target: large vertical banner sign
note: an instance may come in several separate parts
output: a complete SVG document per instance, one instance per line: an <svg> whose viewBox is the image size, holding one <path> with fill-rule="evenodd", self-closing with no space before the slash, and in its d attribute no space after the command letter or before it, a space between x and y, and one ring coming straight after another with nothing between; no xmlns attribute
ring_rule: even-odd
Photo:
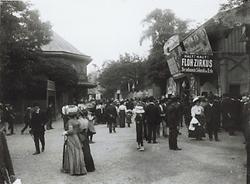
<svg viewBox="0 0 250 184"><path fill-rule="evenodd" d="M178 67L177 62L173 56L171 58L170 56L167 60L167 61L171 75L172 75L176 74L180 72Z"/></svg>
<svg viewBox="0 0 250 184"><path fill-rule="evenodd" d="M181 53L182 51L180 46L177 46L177 47L173 49L169 55L167 57L167 61L171 75L175 76L176 75L181 74L180 71L180 64L179 64L180 62L179 61L181 57Z"/></svg>
<svg viewBox="0 0 250 184"><path fill-rule="evenodd" d="M200 28L194 31L193 33L183 40L183 44L186 51L188 53L192 54L197 53L212 54L212 50L211 47L206 31L203 27L200 27Z"/></svg>

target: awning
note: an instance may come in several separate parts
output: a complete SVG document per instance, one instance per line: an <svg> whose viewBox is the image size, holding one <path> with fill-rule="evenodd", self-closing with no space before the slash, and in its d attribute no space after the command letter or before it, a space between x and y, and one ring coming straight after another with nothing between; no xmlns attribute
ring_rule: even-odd
<svg viewBox="0 0 250 184"><path fill-rule="evenodd" d="M83 87L89 88L93 88L97 87L97 84L92 83L88 82L78 82L78 86Z"/></svg>
<svg viewBox="0 0 250 184"><path fill-rule="evenodd" d="M172 76L175 80L180 79L184 77L185 77L187 76L183 73L178 73L176 74L175 74Z"/></svg>

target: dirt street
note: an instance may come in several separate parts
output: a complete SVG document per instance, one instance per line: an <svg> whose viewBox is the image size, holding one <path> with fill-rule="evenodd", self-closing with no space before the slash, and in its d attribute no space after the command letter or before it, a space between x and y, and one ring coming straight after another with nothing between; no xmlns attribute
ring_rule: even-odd
<svg viewBox="0 0 250 184"><path fill-rule="evenodd" d="M61 120L53 124L56 129L46 131L46 151L34 157L32 154L35 150L34 144L32 138L27 132L23 135L20 134L21 126L17 126L15 135L7 137L9 147L15 170L17 176L22 179L23 184L121 184L125 183L134 184L220 184L242 184L246 183L246 169L244 165L246 161L246 157L244 141L242 134L238 132L236 136L230 137L227 133L223 132L219 134L220 142L211 142L207 139L203 141L190 140L187 136L186 128L181 129L182 134L178 138L179 146L184 150L180 151L173 151L168 149L168 139L162 137L158 138L159 144L149 144L145 143L145 152L137 152L135 138L135 127L133 124L131 128L117 128L117 133L109 135L107 126L103 125L96 125L97 134L93 138L95 143L90 145L96 168L96 171L83 176L72 176L60 172L62 160L63 138L62 134L63 130L63 124Z"/></svg>

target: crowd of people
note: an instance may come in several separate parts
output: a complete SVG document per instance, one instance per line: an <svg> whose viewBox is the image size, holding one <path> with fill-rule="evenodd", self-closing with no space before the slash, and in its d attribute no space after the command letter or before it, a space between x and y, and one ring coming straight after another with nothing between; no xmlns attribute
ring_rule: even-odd
<svg viewBox="0 0 250 184"><path fill-rule="evenodd" d="M169 138L169 148L172 150L181 150L177 144L177 138L180 133L180 128L184 126L188 129L188 138L194 138L199 141L204 139L207 133L209 141L220 141L218 134L221 130L226 130L230 136L234 136L237 130L245 130L244 127L247 121L245 120L248 113L245 109L247 95L240 98L235 98L225 93L221 98L211 93L207 96L200 96L193 98L184 95L182 98L171 96L168 98L160 98L158 99L150 97L139 99L112 100L94 101L92 103L92 111L95 115L97 124L107 123L109 129L109 133L116 132L116 127L124 128L125 126L130 127L131 122L134 122L136 126L136 139L138 144L137 147L140 151L144 151L143 142L144 140L150 143L157 144L157 137L161 135Z"/></svg>
<svg viewBox="0 0 250 184"><path fill-rule="evenodd" d="M64 131L63 133L64 139L62 163L62 172L68 173L72 175L84 175L95 170L95 164L91 153L90 144L93 143L93 135L96 134L95 124L107 124L108 132L111 134L117 131L117 127L121 128L130 127L133 123L136 129L136 133L135 137L138 151L144 151L145 141L149 144L158 144L157 137L162 136L168 138L169 149L177 151L182 149L177 145L177 137L181 134L180 127L186 127L189 138L199 141L205 138L207 133L210 141L220 141L218 133L223 129L227 131L230 136L234 136L236 130L243 130L248 149L250 133L249 129L250 111L250 96L245 95L241 99L233 98L232 96L225 94L221 98L212 94L206 96L199 96L192 99L185 95L181 98L175 96L171 96L157 99L152 97L137 99L113 100L115 99L105 100L95 100L85 103L81 103L73 105L64 105L61 111ZM40 107L38 103L34 103L32 107L27 107L25 112L23 121L25 125L21 131L22 135L28 127L29 133L33 136L36 151L33 156L45 151L45 130L53 129L52 124L52 108L51 104L46 111L41 111ZM14 128L15 114L11 105L7 104L6 105L0 104L1 126L1 135L14 135ZM10 174L14 172L10 168Z"/></svg>

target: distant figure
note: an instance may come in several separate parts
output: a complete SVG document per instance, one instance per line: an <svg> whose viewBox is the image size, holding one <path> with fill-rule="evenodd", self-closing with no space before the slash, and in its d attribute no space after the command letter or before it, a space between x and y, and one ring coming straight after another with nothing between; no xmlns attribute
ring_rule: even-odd
<svg viewBox="0 0 250 184"><path fill-rule="evenodd" d="M118 109L119 115L119 119L120 127L123 128L125 127L126 113L127 109L125 105L124 106L124 102L121 102L121 103Z"/></svg>
<svg viewBox="0 0 250 184"><path fill-rule="evenodd" d="M39 141L41 142L42 147L41 151L44 152L45 148L45 128L44 128L46 120L45 121L45 116L41 111L39 105L40 104L35 103L33 109L31 120L31 133L32 133L34 137L34 141L36 150L36 152L32 154L35 155L40 154L40 150Z"/></svg>
<svg viewBox="0 0 250 184"><path fill-rule="evenodd" d="M102 102L98 103L98 105L97 103L95 112L96 116L96 123L99 124L103 123L103 116L104 110Z"/></svg>
<svg viewBox="0 0 250 184"><path fill-rule="evenodd" d="M48 120L46 129L49 130L53 129L52 125L53 119L53 105L54 104L50 103L47 109L47 118Z"/></svg>
<svg viewBox="0 0 250 184"><path fill-rule="evenodd" d="M5 124L6 129L5 127L6 133L7 135L11 135L14 134L14 125L15 115L13 109L13 108L10 104L6 104L3 111L3 120Z"/></svg>
<svg viewBox="0 0 250 184"><path fill-rule="evenodd" d="M67 113L68 105L64 105L62 108L61 112L63 120L64 128L65 131L68 130L68 124L67 126L68 118Z"/></svg>
<svg viewBox="0 0 250 184"><path fill-rule="evenodd" d="M94 123L95 117L94 117L92 112L88 111L87 117L85 118L87 118L89 122L88 123L87 135L89 140L89 143L94 143L93 140L93 135L96 134L96 129L95 131Z"/></svg>
<svg viewBox="0 0 250 184"><path fill-rule="evenodd" d="M135 107L135 109L133 110L135 114L136 131L136 137L137 145L137 149L140 151L144 151L144 146L143 142L144 134L143 135L144 129L145 118L144 114L145 112L142 104L138 103Z"/></svg>
<svg viewBox="0 0 250 184"><path fill-rule="evenodd" d="M161 120L162 126L162 135L165 137L167 137L167 130L166 115L166 111L167 107L165 102L165 98L164 100L161 100L159 105L160 111Z"/></svg>
<svg viewBox="0 0 250 184"><path fill-rule="evenodd" d="M116 132L115 128L116 124L117 112L115 105L112 104L114 103L109 102L107 105L106 110L105 108L105 112L106 116L105 114L107 120L109 129L109 133L112 133L112 129L115 134Z"/></svg>
<svg viewBox="0 0 250 184"><path fill-rule="evenodd" d="M235 134L235 125L234 106L235 105L233 100L229 96L228 94L224 94L223 97L221 104L222 121L222 125L225 130L228 131L230 136L234 136Z"/></svg>
<svg viewBox="0 0 250 184"><path fill-rule="evenodd" d="M24 127L21 131L21 134L23 134L25 130L29 127L30 127L31 118L32 112L31 111L31 107L27 107L24 117L24 122L25 126Z"/></svg>
<svg viewBox="0 0 250 184"><path fill-rule="evenodd" d="M129 128L130 126L130 125L132 122L132 118L133 114L132 110L128 109L126 115L126 121Z"/></svg>
<svg viewBox="0 0 250 184"><path fill-rule="evenodd" d="M126 104L126 108L132 110L134 109L134 103L133 99L129 99L131 100L128 100Z"/></svg>

